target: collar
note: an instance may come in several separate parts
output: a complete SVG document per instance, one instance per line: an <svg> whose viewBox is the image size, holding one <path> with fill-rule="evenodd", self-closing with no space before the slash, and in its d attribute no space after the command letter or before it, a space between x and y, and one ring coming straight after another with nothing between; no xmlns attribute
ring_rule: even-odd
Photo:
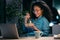
<svg viewBox="0 0 60 40"><path fill-rule="evenodd" d="M36 19L35 20L41 19L43 17L41 16L40 16Z"/></svg>

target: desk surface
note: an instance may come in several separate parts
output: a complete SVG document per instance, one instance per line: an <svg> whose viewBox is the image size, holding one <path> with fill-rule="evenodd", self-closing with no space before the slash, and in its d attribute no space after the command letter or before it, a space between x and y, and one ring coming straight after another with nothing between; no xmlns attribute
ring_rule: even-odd
<svg viewBox="0 0 60 40"><path fill-rule="evenodd" d="M41 37L36 39L35 37L22 37L24 38L20 38L20 40L60 40L60 39L54 39L54 37Z"/></svg>
<svg viewBox="0 0 60 40"><path fill-rule="evenodd" d="M1 40L60 40L60 39L54 39L54 37L41 37L36 39L35 37L21 37L18 39L0 39Z"/></svg>
<svg viewBox="0 0 60 40"><path fill-rule="evenodd" d="M35 37L22 37L24 38L20 38L20 40L54 40L54 38L52 37L41 37L36 39Z"/></svg>

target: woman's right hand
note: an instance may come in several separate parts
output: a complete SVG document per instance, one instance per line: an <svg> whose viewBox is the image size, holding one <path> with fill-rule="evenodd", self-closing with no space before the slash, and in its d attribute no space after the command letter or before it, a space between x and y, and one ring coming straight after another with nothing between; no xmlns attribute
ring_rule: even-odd
<svg viewBox="0 0 60 40"><path fill-rule="evenodd" d="M26 13L25 20L25 26L28 27L28 23L27 22L30 17L30 14L28 13Z"/></svg>
<svg viewBox="0 0 60 40"><path fill-rule="evenodd" d="M30 14L28 13L26 13L25 20L28 20L30 18Z"/></svg>

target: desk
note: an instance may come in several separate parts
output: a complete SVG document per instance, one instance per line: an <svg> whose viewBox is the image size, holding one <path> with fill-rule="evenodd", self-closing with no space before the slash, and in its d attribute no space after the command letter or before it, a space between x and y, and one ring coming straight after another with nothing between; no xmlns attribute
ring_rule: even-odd
<svg viewBox="0 0 60 40"><path fill-rule="evenodd" d="M25 38L20 38L20 40L60 40L60 39L54 39L54 37L41 37L37 39L34 37L23 37Z"/></svg>
<svg viewBox="0 0 60 40"><path fill-rule="evenodd" d="M18 39L0 39L1 40L60 40L60 39L54 39L54 37L41 37L37 39L34 37L21 37Z"/></svg>

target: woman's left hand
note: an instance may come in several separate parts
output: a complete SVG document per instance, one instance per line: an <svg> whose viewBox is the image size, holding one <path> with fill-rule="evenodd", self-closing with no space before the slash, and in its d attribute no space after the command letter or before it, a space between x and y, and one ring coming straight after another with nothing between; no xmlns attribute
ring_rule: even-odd
<svg viewBox="0 0 60 40"><path fill-rule="evenodd" d="M34 24L33 23L29 23L28 26L32 28L33 26L34 28Z"/></svg>
<svg viewBox="0 0 60 40"><path fill-rule="evenodd" d="M37 31L41 31L37 28L36 27L33 23L29 23L29 27L32 28Z"/></svg>

